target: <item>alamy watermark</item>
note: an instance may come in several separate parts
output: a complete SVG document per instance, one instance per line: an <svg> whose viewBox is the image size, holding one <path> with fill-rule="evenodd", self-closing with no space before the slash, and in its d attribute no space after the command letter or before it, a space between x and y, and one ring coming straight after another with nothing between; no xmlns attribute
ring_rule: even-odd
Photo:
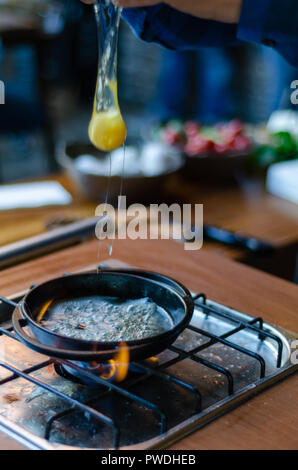
<svg viewBox="0 0 298 470"><path fill-rule="evenodd" d="M292 365L297 365L298 363L298 339L292 341L290 346L291 348L291 353L290 360Z"/></svg>
<svg viewBox="0 0 298 470"><path fill-rule="evenodd" d="M295 90L291 93L291 103L294 105L298 105L298 80L294 80L291 84L291 89Z"/></svg>
<svg viewBox="0 0 298 470"><path fill-rule="evenodd" d="M5 361L5 352L4 341L2 341L4 340L0 341L0 363L4 363ZM1 393L0 396L0 405L3 401L3 399Z"/></svg>
<svg viewBox="0 0 298 470"><path fill-rule="evenodd" d="M134 240L141 239L171 239L183 241L185 250L199 250L203 244L203 204L182 204L174 203L170 205L164 203L160 204L152 204L148 207L137 203L131 205L127 207L126 200L126 196L118 196L118 211L110 204L101 204L96 208L95 215L100 218L96 226L96 236L99 240L110 239L130 239Z"/></svg>
<svg viewBox="0 0 298 470"><path fill-rule="evenodd" d="M0 80L0 105L3 104L5 104L5 86L4 82Z"/></svg>

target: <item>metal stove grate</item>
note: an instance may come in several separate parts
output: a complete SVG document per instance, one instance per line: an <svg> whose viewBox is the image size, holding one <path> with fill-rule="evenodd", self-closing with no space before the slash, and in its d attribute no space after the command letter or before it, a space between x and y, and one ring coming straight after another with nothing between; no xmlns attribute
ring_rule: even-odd
<svg viewBox="0 0 298 470"><path fill-rule="evenodd" d="M117 400L120 395L127 401L136 404L158 418L159 426L158 435L150 436L143 448L158 448L174 441L193 430L198 428L247 399L258 391L268 386L298 369L289 360L290 352L289 339L285 333L266 323L260 318L253 318L232 310L208 300L204 294L194 295L196 310L199 320L191 323L185 332L190 336L204 338L203 345L201 340L193 347L194 340L179 344L179 339L168 350L171 357L154 365L145 362L134 364L138 372L120 384L112 383L78 367L71 362L63 361L66 366L79 370L81 375L96 382L101 388L93 389L93 396L85 400L77 399L36 377L34 373L47 367L55 361L51 359L35 364L29 368L20 369L4 361L0 362L0 368L9 371L10 375L0 380L0 387L21 378L64 401L67 408L52 414L46 420L43 432L42 441L50 442L53 428L56 423L79 411L111 429L112 440L110 448L118 449L121 445L121 438L123 431L116 418L97 409L100 402L108 397ZM137 386L143 383L149 387L152 377L157 381L167 382L191 395L191 405L185 412L183 419L179 422L169 419L159 400L159 388L157 387L151 400L143 397L137 393ZM199 364L224 378L224 391L218 394L214 404L204 404L204 394L198 385L193 384L194 380L181 379L178 374L169 373L168 369L176 370L184 361L191 361L194 368ZM255 374L253 379L249 378L246 384L235 389L235 375L228 364L219 365L217 360L213 362L206 354L214 345L221 345L232 354L240 354L247 359ZM11 325L0 328L0 335L18 341ZM264 342L272 353L268 370L268 359L261 354ZM209 322L220 322L226 327L216 332ZM258 346L248 347L252 337ZM242 340L239 335L248 334ZM14 433L12 425L10 432Z"/></svg>

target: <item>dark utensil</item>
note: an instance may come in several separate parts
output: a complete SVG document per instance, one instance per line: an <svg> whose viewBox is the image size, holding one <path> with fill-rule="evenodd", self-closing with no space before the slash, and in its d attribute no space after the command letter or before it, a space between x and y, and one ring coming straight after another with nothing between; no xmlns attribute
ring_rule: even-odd
<svg viewBox="0 0 298 470"><path fill-rule="evenodd" d="M247 249L248 251L259 254L265 254L274 252L274 247L269 243L263 241L252 237L246 237L245 235L238 233L234 233L214 226L208 225L204 225L204 238L217 241L225 244Z"/></svg>
<svg viewBox="0 0 298 470"><path fill-rule="evenodd" d="M63 248L80 243L86 239L94 237L96 224L105 216L100 217L94 217L78 221L63 227L56 228L47 233L42 234L24 239L4 246L0 248L0 270L16 264L57 250Z"/></svg>
<svg viewBox="0 0 298 470"><path fill-rule="evenodd" d="M99 274L95 272L65 276L51 280L32 289L15 309L13 316L13 323L16 334L22 342L36 351L54 358L67 359L86 362L90 361L105 362L113 357L120 342L97 342L68 337L50 331L37 322L37 317L45 303L52 299L56 300L70 298L97 295L136 299L136 298L149 297L158 305L166 310L171 317L174 325L170 330L153 337L130 341L126 341L130 354L130 360L143 359L159 353L173 343L178 336L191 320L194 306L191 295L185 287L176 281L159 274L136 270L103 270ZM28 335L24 328L28 324L34 337Z"/></svg>

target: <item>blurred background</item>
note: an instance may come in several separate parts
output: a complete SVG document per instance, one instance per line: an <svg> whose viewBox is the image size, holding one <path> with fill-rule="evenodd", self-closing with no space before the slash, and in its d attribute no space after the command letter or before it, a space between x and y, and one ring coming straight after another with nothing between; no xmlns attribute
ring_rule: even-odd
<svg viewBox="0 0 298 470"><path fill-rule="evenodd" d="M92 9L82 5L78 0L32 1L21 2L9 1L0 3L1 14L0 25L0 76L6 87L6 105L0 109L0 125L1 179L6 181L45 174L56 165L52 148L57 140L87 139L87 127L91 111L97 70L96 27ZM153 120L194 119L207 124L236 118L248 123L261 124L267 121L274 109L290 108L290 85L297 75L297 71L286 63L275 51L267 48L248 45L224 49L202 49L197 52L175 52L164 50L156 45L144 43L135 38L127 25L122 21L120 29L118 74L119 78L119 98L130 137L141 136ZM12 4L10 9L4 4Z"/></svg>
<svg viewBox="0 0 298 470"><path fill-rule="evenodd" d="M298 150L298 131L296 107L291 103L291 83L298 78L298 71L287 63L272 49L259 46L245 45L222 49L201 49L195 52L174 52L163 49L157 45L144 43L137 39L125 23L121 21L119 37L118 77L120 106L128 129L128 143L155 144L144 153L153 152L155 165L152 176L158 176L159 163L166 149L157 149L156 144L165 145L181 153L185 166L182 172L166 182L167 190L160 198L184 202L191 201L204 202L207 222L264 239L281 249L278 260L268 262L249 261L236 250L228 255L293 280L298 240L297 195L277 194L275 188L288 183L265 183L270 165L286 161L296 161ZM74 202L81 205L62 210L62 223L93 213L95 205L106 191L103 181L82 179L73 163L80 153L90 153L85 145L88 141L87 130L92 108L97 71L97 34L93 9L76 0L0 0L0 78L5 84L5 105L0 107L0 184L19 181L53 179L60 181L71 194ZM23 212L27 225L21 235L29 235L43 230L55 220L57 208L42 214L43 219L34 225L36 214ZM87 165L92 177L100 176L89 161ZM226 214L218 208L217 200L226 201ZM10 213L3 212L3 221L10 220ZM11 235L3 237L1 243L10 241ZM73 141L80 142L80 147L72 147ZM101 183L103 188L96 197L96 191ZM214 244L213 248L221 252L221 248ZM287 109L287 114L275 112ZM67 179L61 176L67 169ZM285 251L291 249L286 260ZM280 233L280 223L285 228ZM58 151L63 148L63 157ZM269 193L275 194L270 200Z"/></svg>

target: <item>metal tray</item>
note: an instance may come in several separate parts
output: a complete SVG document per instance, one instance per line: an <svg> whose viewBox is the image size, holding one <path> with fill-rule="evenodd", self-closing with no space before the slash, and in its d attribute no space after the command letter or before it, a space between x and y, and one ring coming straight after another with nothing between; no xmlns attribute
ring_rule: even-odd
<svg viewBox="0 0 298 470"><path fill-rule="evenodd" d="M160 433L159 421L147 410L116 393L107 393L96 409L117 417L121 431L120 449L160 449L166 447L231 410L263 390L297 371L298 367L291 359L298 335L264 322L263 330L259 330L260 320L199 296L190 327L177 340L172 348L159 355L156 370L162 374L166 373L198 390L201 397L202 409L196 410L196 396L178 384L153 375L136 386L133 392L158 405L166 413L168 425L167 431ZM87 414L72 413L63 420L55 419L49 440L43 438L47 420L69 408L69 404L23 378L17 378L1 385L2 380L12 374L1 366L0 371L0 430L30 449L67 449L71 448L106 449L112 448L111 431L103 426L93 422ZM5 362L21 370L27 369L47 359L8 336L2 335L0 339L0 353ZM98 395L100 391L76 384L56 375L51 363L30 374L69 396L85 401ZM1 303L0 308L0 327L4 329L10 326L10 318L13 308ZM252 355L261 355L265 365L265 376L261 378L261 364ZM204 349L204 345L214 337L222 339ZM10 297L17 302L25 293ZM241 347L251 352L251 356L241 353ZM232 377L234 390L230 390L229 373ZM195 348L201 350L196 355L189 352ZM217 366L217 370L207 367L210 363ZM227 375L220 372L221 368L228 370ZM260 336L261 331L269 336ZM197 332L203 330L207 336ZM164 369L166 363L171 365Z"/></svg>

